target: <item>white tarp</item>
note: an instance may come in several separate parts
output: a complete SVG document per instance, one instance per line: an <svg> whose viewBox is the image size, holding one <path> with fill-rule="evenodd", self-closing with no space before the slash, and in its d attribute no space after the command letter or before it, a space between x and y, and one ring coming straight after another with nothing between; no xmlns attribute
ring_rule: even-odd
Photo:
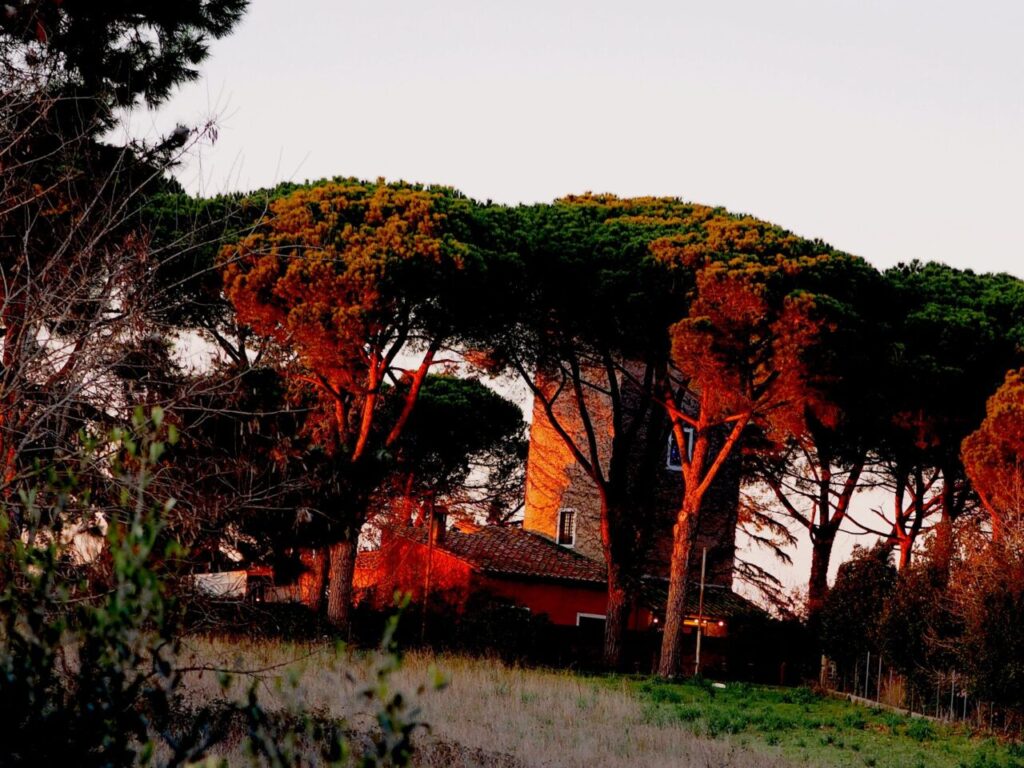
<svg viewBox="0 0 1024 768"><path fill-rule="evenodd" d="M195 574L193 578L196 589L200 592L211 597L220 598L244 598L246 594L247 580L247 571L228 571L215 573Z"/></svg>

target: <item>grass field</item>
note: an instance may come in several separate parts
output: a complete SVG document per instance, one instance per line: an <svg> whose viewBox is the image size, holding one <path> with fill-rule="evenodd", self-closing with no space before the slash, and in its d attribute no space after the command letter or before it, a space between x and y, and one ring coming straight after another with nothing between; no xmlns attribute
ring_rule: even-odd
<svg viewBox="0 0 1024 768"><path fill-rule="evenodd" d="M800 765L953 768L1024 768L1015 747L944 726L818 696L807 690L734 685L722 690L692 683L670 684L652 678L579 676L568 672L523 669L488 660L410 654L392 680L393 686L415 696L431 729L418 737L417 766L527 768L546 766L613 768L640 766L706 766L766 768ZM332 718L344 718L355 732L373 729L373 718L359 694L374 671L373 655L340 653L330 646L191 640L185 645L196 665L268 670L260 673L260 685L267 707L302 706ZM189 687L196 700L207 701L223 694L215 675L190 675ZM433 678L435 666L450 680L446 688L415 694L416 689Z"/></svg>
<svg viewBox="0 0 1024 768"><path fill-rule="evenodd" d="M1015 768L1024 765L1024 748L969 734L965 728L950 726L817 695L807 689L786 689L734 684L722 690L695 684L670 684L649 679L631 682L636 695L646 702L648 719L655 723L684 723L697 735L727 740L745 747L768 750L793 763L820 766L865 766L881 768Z"/></svg>

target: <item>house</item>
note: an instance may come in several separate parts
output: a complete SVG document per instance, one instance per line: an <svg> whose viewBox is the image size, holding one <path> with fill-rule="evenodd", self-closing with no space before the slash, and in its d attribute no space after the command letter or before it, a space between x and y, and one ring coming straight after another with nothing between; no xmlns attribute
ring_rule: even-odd
<svg viewBox="0 0 1024 768"><path fill-rule="evenodd" d="M442 514L420 524L383 528L380 549L358 554L355 575L357 599L384 609L390 603L396 590L410 593L414 600L442 600L459 610L474 593L485 593L513 603L537 615L544 614L555 626L602 626L606 612L606 572L600 536L600 500L594 483L580 468L539 403L533 409L522 527L449 526ZM761 610L732 591L739 478L735 465L728 466L709 492L697 529L696 552L707 550L706 584L701 600L699 557L695 559L684 632L692 632L699 622L708 636L725 636L731 619ZM629 630L656 632L664 613L672 529L683 491L678 450L669 438L669 427L647 409L636 456L657 456L657 464L647 474L656 511L639 602L629 618ZM599 440L609 447L612 436L610 410L598 394L588 404ZM583 428L573 403L556 400L555 415L563 427L580 434ZM621 382L628 394L629 381Z"/></svg>
<svg viewBox="0 0 1024 768"><path fill-rule="evenodd" d="M528 610L533 615L545 615L553 625L588 627L603 624L607 599L605 565L545 536L517 527L448 525L445 516L438 514L426 525L405 525L389 530L378 549L359 552L353 583L359 600L382 610L389 608L396 590L409 594L418 602L425 596L459 611L474 594L485 594ZM687 631L692 631L700 619L707 637L725 636L729 620L760 610L722 584L706 584L702 601L697 586L688 593ZM629 619L628 628L635 631L656 630L662 618L667 597L667 581L659 578L645 579L639 601Z"/></svg>
<svg viewBox="0 0 1024 768"><path fill-rule="evenodd" d="M604 565L545 538L517 527L471 526L448 526L444 515L436 513L427 525L407 525L392 529L385 534L379 549L360 553L357 559L354 586L362 600L371 600L376 608L387 608L396 590L410 593L417 602L426 594L457 609L464 607L471 594L482 593L516 604L536 615L545 614L554 625L578 625L591 617L603 615L606 596ZM634 616L632 622L635 628L650 626L652 615L644 610Z"/></svg>

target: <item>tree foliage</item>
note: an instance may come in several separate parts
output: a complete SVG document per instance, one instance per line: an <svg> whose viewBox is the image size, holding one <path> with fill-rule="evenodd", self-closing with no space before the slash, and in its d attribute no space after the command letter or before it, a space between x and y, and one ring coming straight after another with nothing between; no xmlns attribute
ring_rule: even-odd
<svg viewBox="0 0 1024 768"><path fill-rule="evenodd" d="M6 6L0 18L0 29L10 74L36 72L41 62L46 62L47 88L85 100L85 114L100 110L105 122L113 119L112 108L133 106L140 101L152 106L165 101L176 86L198 78L198 66L209 54L209 41L229 34L246 10L249 0L190 0L169 5L151 0L136 2L125 0L97 3L86 0L29 0ZM73 114L68 103L67 116Z"/></svg>
<svg viewBox="0 0 1024 768"><path fill-rule="evenodd" d="M997 534L1008 525L1018 526L1024 506L1024 368L1008 372L1004 382L988 400L987 413L979 428L964 439L962 447L963 461L968 475L991 519L992 527Z"/></svg>
<svg viewBox="0 0 1024 768"><path fill-rule="evenodd" d="M957 270L941 264L914 262L888 270L884 275L893 292L890 305L899 309L891 320L894 340L892 357L881 360L885 374L879 382L887 400L887 422L879 447L882 466L898 499L906 494L908 503L896 503L911 514L897 510L894 533L906 540L908 525L921 529L923 517L937 516L936 534L943 544L933 549L934 556L946 561L950 560L954 522L973 507L973 498L960 457L962 441L984 418L985 401L1010 369L1020 366L1024 347L1024 282L1005 274L977 274L969 270Z"/></svg>
<svg viewBox="0 0 1024 768"><path fill-rule="evenodd" d="M525 437L526 426L519 407L476 380L448 375L431 375L426 378L416 407L395 447L394 476L389 484L400 496L399 502L409 502L414 506L419 502L439 503L448 508L456 508L469 517L487 516L498 522L521 505L527 444Z"/></svg>

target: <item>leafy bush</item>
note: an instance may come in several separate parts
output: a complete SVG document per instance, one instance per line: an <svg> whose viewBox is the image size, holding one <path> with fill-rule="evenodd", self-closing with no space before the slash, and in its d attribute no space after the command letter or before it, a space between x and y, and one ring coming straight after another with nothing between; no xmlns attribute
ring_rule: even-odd
<svg viewBox="0 0 1024 768"><path fill-rule="evenodd" d="M931 722L921 718L913 718L907 727L907 735L919 742L930 740L935 738L936 732Z"/></svg>
<svg viewBox="0 0 1024 768"><path fill-rule="evenodd" d="M62 467L48 467L37 490L23 495L18 511L23 534L12 536L8 508L0 511L0 734L4 747L4 766L58 765L107 766L134 765L181 765L202 759L221 741L243 729L254 761L275 765L352 763L342 724L319 714L300 711L268 711L260 704L255 681L241 704L229 701L194 709L183 699L183 670L177 660L181 611L168 586L176 580L172 565L180 560L180 548L164 534L161 517L172 503L151 509L146 492L166 443L176 440L174 428L164 424L162 411L154 408L149 417L137 409L130 429L114 432L104 446L112 455L107 474L118 505L108 512L105 557L109 571L102 583L84 578L73 562L70 539L62 534L64 522L89 510L90 494L77 485L77 469L83 463L103 460L95 441L91 452ZM361 693L377 714L378 734L366 743L355 763L361 766L406 766L412 754L411 734L423 724L415 704L390 688L389 678L402 662L394 643L397 614L387 624L374 682ZM226 691L231 676L221 673L221 685Z"/></svg>
<svg viewBox="0 0 1024 768"><path fill-rule="evenodd" d="M138 410L135 415L132 429L113 433L112 482L121 489L119 506L108 518L106 541L110 572L105 591L94 593L87 582L76 580L68 545L62 535L63 525L90 497L87 492L76 498L76 465L49 467L38 490L23 494L19 511L23 532L18 538L11 535L8 509L0 513L0 536L4 589L0 597L0 731L11 765L57 764L114 765L151 762L157 743L169 750L168 765L198 758L217 736L218 728L180 730L173 727L181 676L175 670L174 607L159 571L177 554L173 544L161 542L159 518L147 506L145 493L164 445L152 437L162 429L162 412L155 409L150 420ZM78 464L94 460L88 454Z"/></svg>

